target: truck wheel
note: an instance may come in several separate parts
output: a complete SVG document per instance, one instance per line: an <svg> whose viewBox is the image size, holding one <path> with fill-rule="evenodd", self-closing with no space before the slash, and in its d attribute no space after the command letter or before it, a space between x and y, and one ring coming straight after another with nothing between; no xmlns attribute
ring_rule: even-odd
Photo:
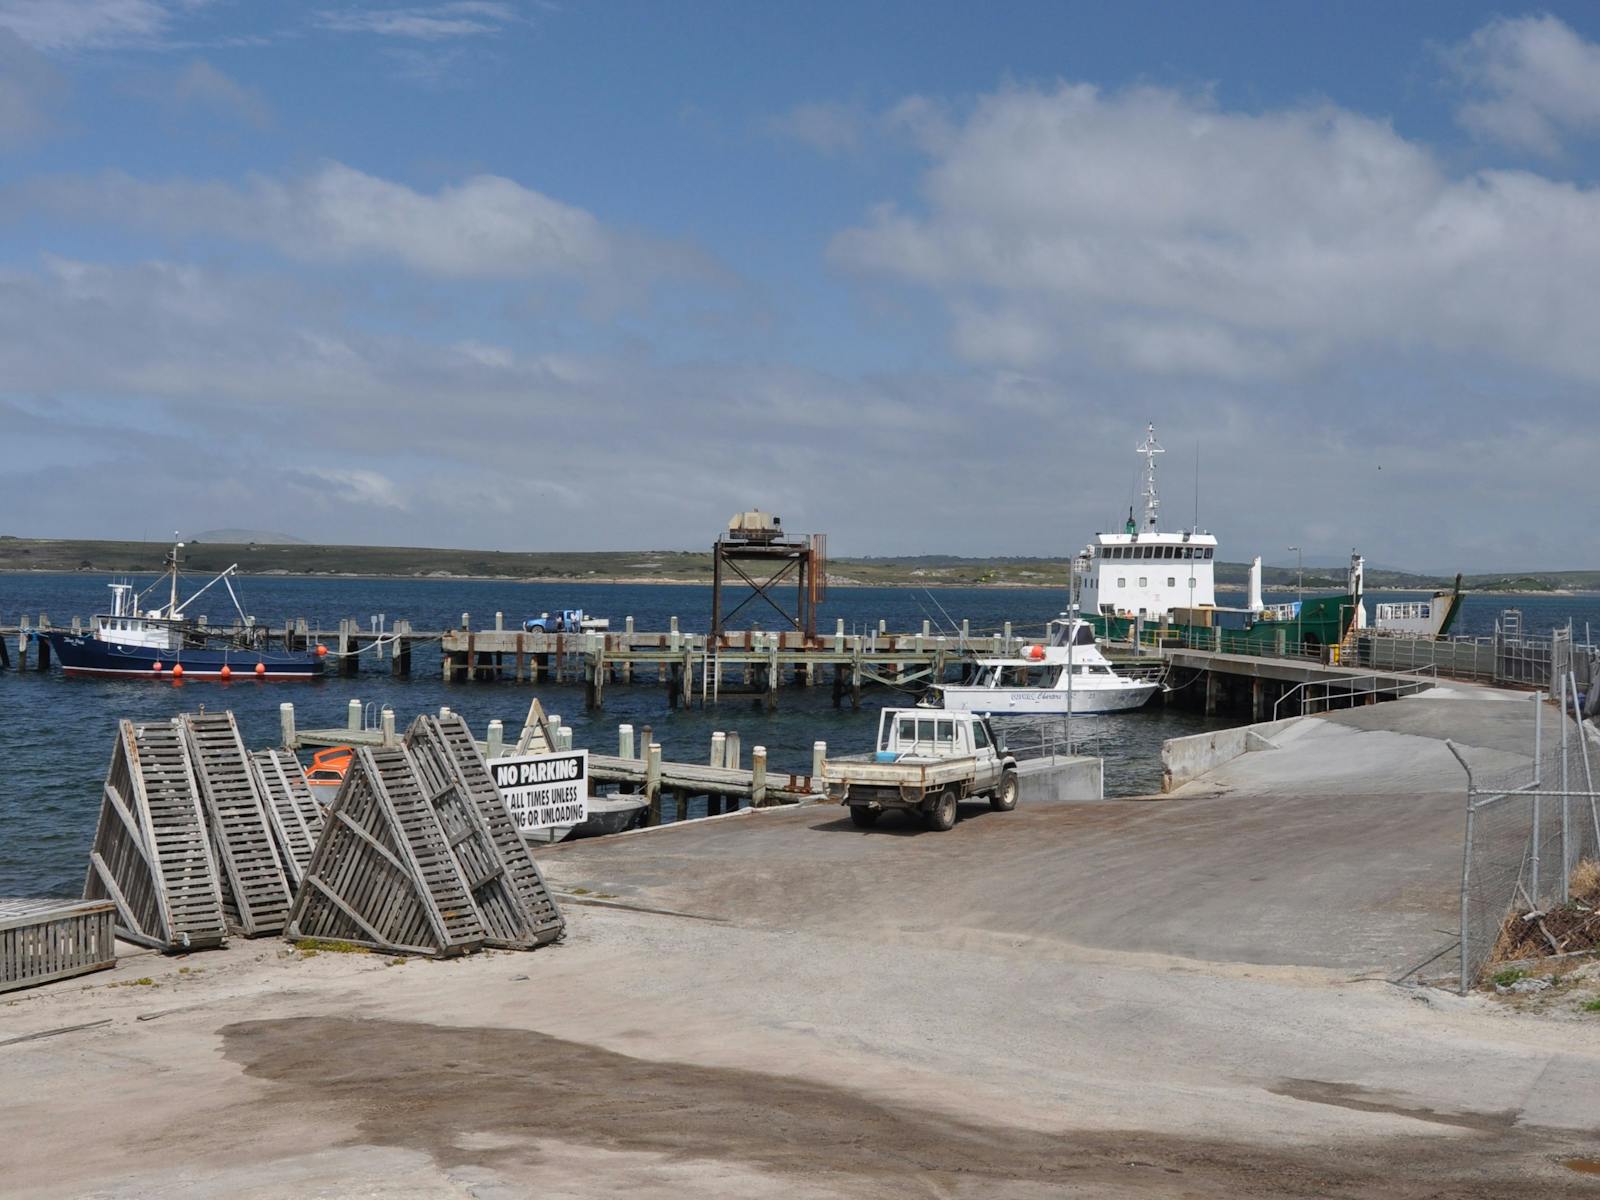
<svg viewBox="0 0 1600 1200"><path fill-rule="evenodd" d="M955 790L951 788L939 794L934 801L933 807L926 813L925 822L928 829L939 831L948 831L955 826L957 815L957 799Z"/></svg>
<svg viewBox="0 0 1600 1200"><path fill-rule="evenodd" d="M880 814L878 810L862 805L850 806L850 819L855 826L862 828L871 828L876 824Z"/></svg>
<svg viewBox="0 0 1600 1200"><path fill-rule="evenodd" d="M990 808L995 811L1010 811L1016 808L1018 796L1018 786L1017 775L1014 770L1006 770L999 785L990 798Z"/></svg>

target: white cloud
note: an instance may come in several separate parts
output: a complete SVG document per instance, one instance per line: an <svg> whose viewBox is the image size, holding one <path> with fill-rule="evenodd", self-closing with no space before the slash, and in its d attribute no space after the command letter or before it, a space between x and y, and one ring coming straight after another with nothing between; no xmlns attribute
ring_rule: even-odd
<svg viewBox="0 0 1600 1200"><path fill-rule="evenodd" d="M0 28L0 148L11 148L31 142L49 132L54 126L54 111L67 90L64 80L45 59L8 30Z"/></svg>
<svg viewBox="0 0 1600 1200"><path fill-rule="evenodd" d="M377 470L300 466L289 469L286 474L296 485L310 492L318 502L329 506L352 504L383 509L404 510L410 506L394 481Z"/></svg>
<svg viewBox="0 0 1600 1200"><path fill-rule="evenodd" d="M1552 389L1463 367L1434 379L1437 398L1335 375L1304 380L1294 388L1147 384L1127 373L1075 381L1063 374L970 370L851 378L784 364L549 348L548 327L533 321L478 340L431 338L430 322L364 324L366 294L277 274L160 262L101 264L49 258L32 270L0 267L0 412L18 450L0 463L0 507L8 533L130 537L206 514L207 526L269 527L332 541L556 549L703 546L731 512L756 504L781 512L793 531L828 530L836 553L1069 553L1091 529L1117 523L1134 469L1133 445L1146 417L1157 419L1169 450L1167 499L1187 516L1187 458L1202 446L1203 523L1224 531L1231 556L1283 544L1284 510L1262 496L1293 496L1299 512L1323 514L1332 531L1307 551L1332 559L1356 538L1370 557L1428 568L1569 566L1589 516L1581 506L1550 507L1549 478L1580 478L1596 459L1587 388ZM884 521L895 497L917 497L905 520ZM961 457L929 487L929 464L950 464L953 446ZM1462 483L1492 477L1488 492Z"/></svg>
<svg viewBox="0 0 1600 1200"><path fill-rule="evenodd" d="M0 28L7 28L32 45L50 51L68 51L154 45L162 41L175 18L183 12L205 6L207 0L29 0L0 0Z"/></svg>
<svg viewBox="0 0 1600 1200"><path fill-rule="evenodd" d="M221 114L243 121L257 128L264 128L271 124L271 109L259 91L241 84L203 60L195 60L182 69L173 81L170 94L172 103L180 109L198 109Z"/></svg>
<svg viewBox="0 0 1600 1200"><path fill-rule="evenodd" d="M491 0L457 0L453 3L391 8L361 8L330 10L317 13L315 20L323 28L334 32L375 34L381 36L428 41L435 41L497 33L522 18L512 5Z"/></svg>
<svg viewBox="0 0 1600 1200"><path fill-rule="evenodd" d="M1330 106L1252 114L1221 111L1206 98L1149 88L1114 93L1065 84L1052 90L1011 89L981 99L965 120L923 143L931 159L919 212L886 205L832 242L831 259L850 271L927 288L947 303L958 351L974 362L1024 368L1072 362L1146 374L1230 379L1283 378L1361 351L1486 353L1549 371L1600 381L1600 338L1595 338L1588 297L1600 265L1600 192L1523 172L1487 171L1452 177L1426 148L1404 139L1385 123Z"/></svg>
<svg viewBox="0 0 1600 1200"><path fill-rule="evenodd" d="M1446 54L1446 59L1476 98L1464 103L1457 114L1462 124L1478 136L1518 149L1553 157L1560 152L1563 134L1591 135L1600 130L1600 45L1587 41L1554 15L1493 20Z"/></svg>
<svg viewBox="0 0 1600 1200"><path fill-rule="evenodd" d="M780 115L768 119L765 124L767 131L775 135L797 140L824 155L860 150L867 120L865 112L855 106L826 102L802 103Z"/></svg>
<svg viewBox="0 0 1600 1200"><path fill-rule="evenodd" d="M147 182L121 174L36 181L13 189L10 206L33 204L59 215L120 222L184 235L205 234L270 245L286 256L312 263L390 261L430 275L448 278L507 279L550 277L596 282L627 280L646 283L665 275L712 277L715 272L702 256L687 248L611 229L590 213L500 176L483 175L428 193L333 162L307 176L286 181L255 175L242 185L188 180Z"/></svg>

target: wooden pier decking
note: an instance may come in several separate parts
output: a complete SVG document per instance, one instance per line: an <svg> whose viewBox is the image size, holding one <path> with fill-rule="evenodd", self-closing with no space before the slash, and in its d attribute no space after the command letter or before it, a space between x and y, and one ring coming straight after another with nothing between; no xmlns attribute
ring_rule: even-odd
<svg viewBox="0 0 1600 1200"><path fill-rule="evenodd" d="M416 629L405 618L366 625L351 617L327 631L299 617L258 634L264 645L294 649L327 646L330 673L353 677L366 664L401 679L412 674L414 649L425 643L438 644L442 675L449 682L583 683L588 708L603 708L607 687L643 684L664 688L671 705L712 704L724 697L755 697L774 708L780 687L830 685L835 706L860 707L862 688L876 686L921 691L974 657L1016 655L1025 643L1008 621L999 632L974 632L968 620L942 634L925 620L919 632L891 632L883 620L867 633L847 633L841 619L830 636L808 637L796 631L740 631L717 636L681 630L675 616L663 632L636 630L629 616L620 631L548 633L507 627L501 612L487 629L475 628L467 612L459 625L445 630ZM31 635L52 626L47 613L0 630L0 641L16 645L16 669L49 669L48 643ZM75 616L68 627L80 633L88 624ZM237 634L244 628L237 624L216 631Z"/></svg>
<svg viewBox="0 0 1600 1200"><path fill-rule="evenodd" d="M741 765L742 754L738 732L713 733L707 763L664 761L659 743L652 742L650 726L643 727L637 742L632 725L619 726L617 755L589 752L590 784L615 787L648 800L650 825L666 820L665 803L673 803L673 820L686 819L690 797L705 796L708 816L745 806L756 807L814 801L820 791L820 765L826 756L826 743L814 742L812 774L768 773L766 748L753 746L748 769ZM346 726L303 730L297 726L292 702L280 704L280 737L285 749L339 746L383 747L403 744L392 710L384 709L376 723L367 722L360 700L351 700ZM559 725L558 716L545 720L536 700L520 738L507 742L500 720L490 722L486 739L476 744L487 759L515 752L541 752L571 748L571 730ZM530 737L530 724L539 731Z"/></svg>

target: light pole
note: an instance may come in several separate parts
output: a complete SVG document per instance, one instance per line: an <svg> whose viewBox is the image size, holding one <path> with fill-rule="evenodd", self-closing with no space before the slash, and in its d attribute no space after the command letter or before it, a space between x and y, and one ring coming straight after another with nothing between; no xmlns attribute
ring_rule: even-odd
<svg viewBox="0 0 1600 1200"><path fill-rule="evenodd" d="M1300 546L1296 545L1286 548L1297 553L1297 604L1296 611L1297 641L1300 647L1300 653L1303 653L1303 553Z"/></svg>

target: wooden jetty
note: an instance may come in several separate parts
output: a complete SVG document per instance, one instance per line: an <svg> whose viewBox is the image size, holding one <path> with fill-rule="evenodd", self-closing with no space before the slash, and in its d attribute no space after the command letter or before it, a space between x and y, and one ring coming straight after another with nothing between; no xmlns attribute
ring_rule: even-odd
<svg viewBox="0 0 1600 1200"><path fill-rule="evenodd" d="M1377 671L1307 658L1244 655L1196 649L1169 647L1159 652L1167 667L1168 689L1161 694L1164 704L1200 709L1207 715L1226 713L1261 721L1402 697L1438 685L1438 675L1434 669Z"/></svg>
<svg viewBox="0 0 1600 1200"><path fill-rule="evenodd" d="M731 631L715 636L680 629L676 616L662 632L637 630L629 616L619 631L555 633L507 628L503 612L497 612L489 628L475 628L470 613L462 613L460 625L444 630L417 629L406 619L363 622L351 617L326 630L300 617L258 634L264 647L294 649L327 646L330 671L351 677L363 669L386 669L396 678L410 677L417 646L438 644L442 676L449 682L582 683L588 708L603 708L607 687L645 684L664 689L672 706L754 697L775 708L780 687L831 686L834 705L859 707L863 688L877 686L918 691L945 678L975 656L1013 656L1025 643L1007 622L1000 632L974 632L967 620L940 633L926 620L919 631L891 632L883 620L866 633L846 633L844 620L837 620L833 634L819 637L797 632ZM15 669L49 669L48 643L31 635L52 626L47 613L0 629L0 641L16 646ZM81 633L88 623L74 616L70 628ZM244 628L237 623L217 631L236 634Z"/></svg>
<svg viewBox="0 0 1600 1200"><path fill-rule="evenodd" d="M705 796L707 816L749 807L799 803L817 799L827 743L814 742L811 774L768 772L766 747L752 747L749 768L741 766L742 748L737 731L713 733L706 763L665 761L648 725L636 740L634 726L618 726L618 752L614 755L589 752L590 782L647 798L650 825L663 823L670 802L674 820L686 820L690 798ZM374 720L359 700L349 701L345 727L299 729L292 702L280 703L280 736L284 749L338 746L392 747L402 743L392 710L384 709ZM571 748L571 729L562 725L558 716L546 716L538 699L533 700L520 737L508 743L500 720L490 721L485 740L475 743L487 759L511 753L541 753ZM441 719L454 716L447 707L440 712Z"/></svg>

